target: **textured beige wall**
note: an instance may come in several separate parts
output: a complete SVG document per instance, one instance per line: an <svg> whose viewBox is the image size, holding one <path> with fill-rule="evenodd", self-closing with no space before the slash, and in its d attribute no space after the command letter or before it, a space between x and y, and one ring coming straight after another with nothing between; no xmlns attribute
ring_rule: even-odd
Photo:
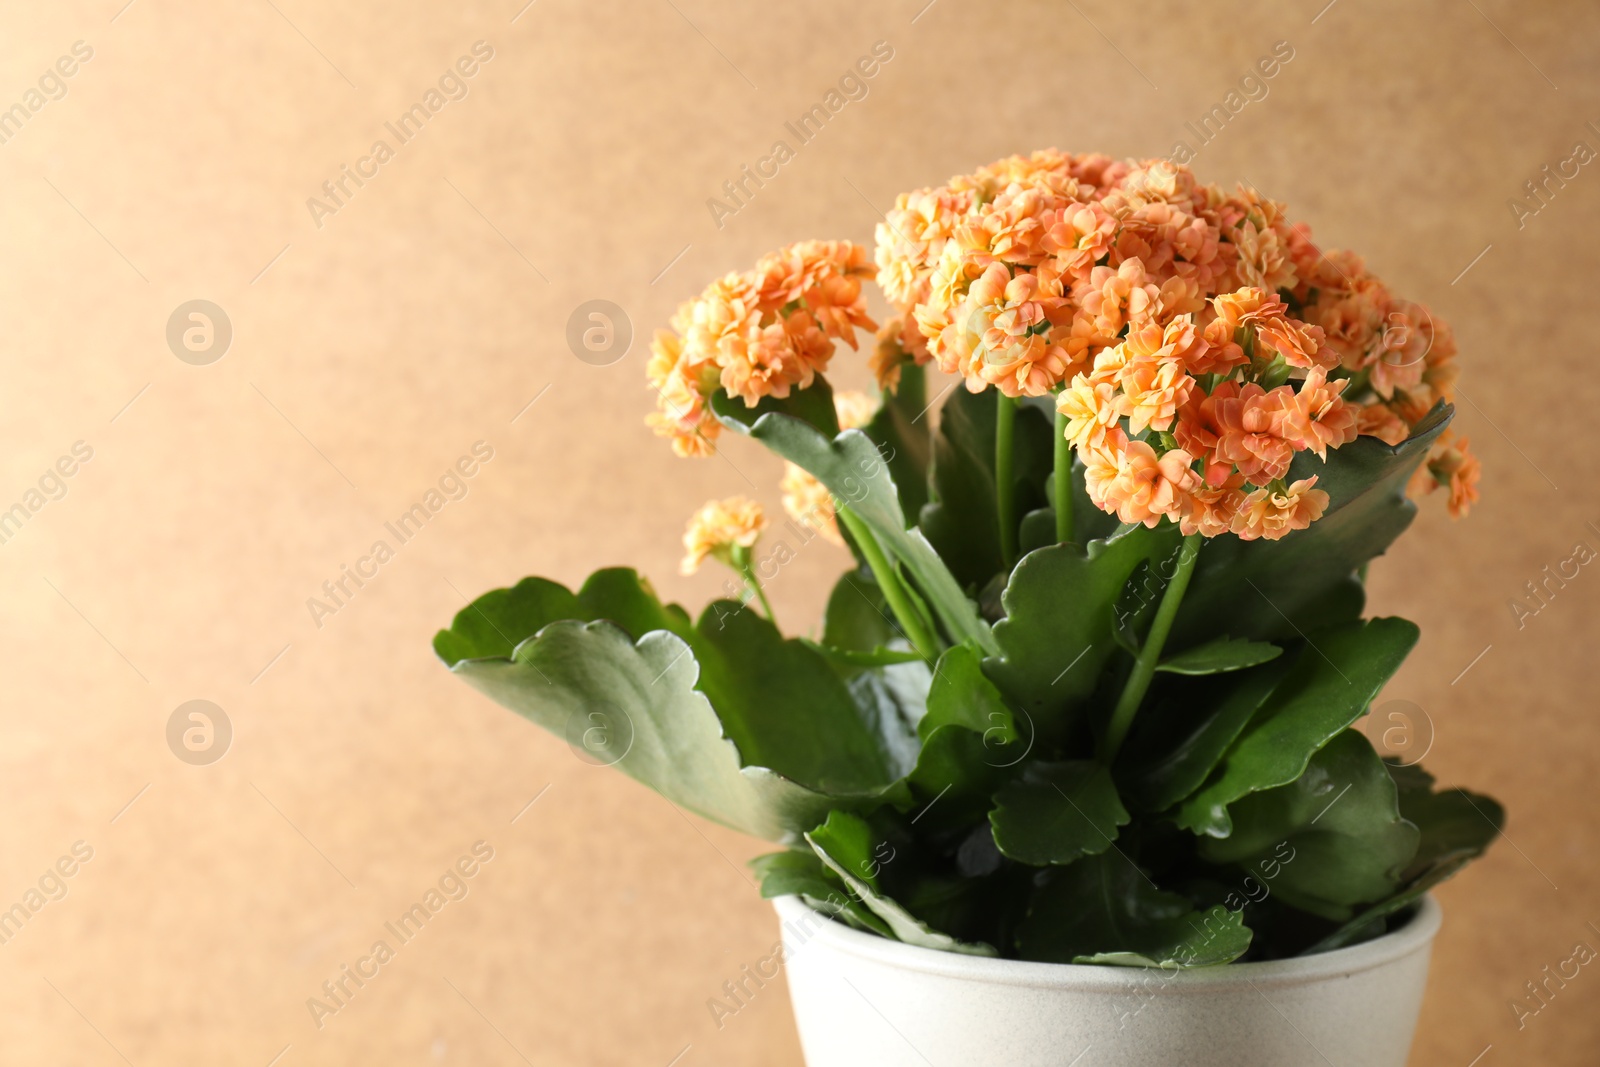
<svg viewBox="0 0 1600 1067"><path fill-rule="evenodd" d="M1592 332L1598 175L1584 169L1520 228L1506 201L1580 139L1600 148L1600 17L1591 4L1348 0L1190 6L911 0L764 5L698 0L377 3L7 0L0 26L0 107L20 100L80 40L94 52L0 148L0 507L19 500L78 441L93 454L0 550L0 908L20 899L79 840L94 854L0 951L4 1063L277 1064L668 1064L798 1064L785 993L775 985L718 1031L704 1001L772 942L776 926L741 867L758 845L682 815L457 684L430 656L427 639L470 595L534 572L573 582L606 563L635 563L668 595L698 606L721 580L675 576L681 520L707 496L749 491L776 507L777 462L735 442L720 461L676 462L642 425L644 337L707 278L801 236L867 239L895 192L1031 147L1163 154L1279 40L1295 57L1195 160L1204 179L1253 182L1455 324L1463 346L1465 429L1485 461L1484 505L1458 525L1432 506L1374 575L1373 606L1419 620L1424 642L1386 697L1426 709L1436 772L1504 798L1511 838L1441 895L1447 914L1414 1063L1593 1064L1600 976L1583 971L1519 1031L1508 1002L1581 941L1600 948L1593 669L1600 576L1585 567L1519 630L1506 602L1581 541L1600 548ZM743 208L718 228L704 203L881 39L895 52L869 87ZM452 902L319 1030L305 1003L480 840L494 851ZM348 602L317 625L305 604L481 440L494 458ZM615 366L580 363L564 342L568 314L591 298L621 304L639 336ZM166 745L168 716L192 698L223 707L235 736L219 763L187 766ZM213 300L233 324L226 356L202 367L175 359L164 334L175 307ZM845 558L818 543L772 583L783 621L805 629ZM494 54L409 144L385 130L481 39ZM314 220L305 202L383 138L396 152L334 212Z"/></svg>

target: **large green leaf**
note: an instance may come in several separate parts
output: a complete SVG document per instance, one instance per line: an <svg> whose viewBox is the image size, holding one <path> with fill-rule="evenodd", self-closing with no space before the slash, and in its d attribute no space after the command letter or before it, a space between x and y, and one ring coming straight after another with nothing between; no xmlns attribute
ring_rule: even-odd
<svg viewBox="0 0 1600 1067"><path fill-rule="evenodd" d="M1185 897L1159 890L1138 867L1117 852L1109 852L1042 874L1017 938L1022 957L1029 960L1179 968L1216 965L1234 961L1250 947L1251 934L1238 912L1218 906L1202 914Z"/></svg>
<svg viewBox="0 0 1600 1067"><path fill-rule="evenodd" d="M927 805L915 816L926 833L957 830L983 818L993 792L1013 773L1012 768L1026 756L1029 738L1020 738L1013 715L997 688L982 672L979 654L969 645L959 645L946 650L939 660L927 696L927 712L917 725L922 744L910 782Z"/></svg>
<svg viewBox="0 0 1600 1067"><path fill-rule="evenodd" d="M693 627L687 614L677 605L661 605L647 581L629 568L610 568L593 573L576 595L555 582L535 577L525 578L513 587L493 590L482 595L457 614L450 628L438 632L434 640L435 653L449 665L467 658L510 658L514 647L552 621L563 619L609 619L636 637L655 629L666 629L690 640Z"/></svg>
<svg viewBox="0 0 1600 1067"><path fill-rule="evenodd" d="M1122 796L1136 811L1157 812L1167 809L1197 791L1261 705L1289 672L1293 660L1276 658L1252 669L1198 678L1159 679L1147 697L1115 769Z"/></svg>
<svg viewBox="0 0 1600 1067"><path fill-rule="evenodd" d="M767 398L754 410L718 391L710 403L723 424L757 439L774 452L809 471L873 530L887 552L904 566L954 644L971 639L987 651L995 650L994 637L952 575L919 529L909 529L892 474L877 446L863 431L849 430L832 437L814 422L817 404L808 397L817 385L780 402Z"/></svg>
<svg viewBox="0 0 1600 1067"><path fill-rule="evenodd" d="M1403 876L1409 880L1425 875L1430 869L1462 859L1476 858L1503 829L1505 814L1501 805L1491 798L1458 788L1433 791L1434 777L1419 766L1388 763L1388 769L1396 784L1401 814L1421 830L1422 839L1416 854Z"/></svg>
<svg viewBox="0 0 1600 1067"><path fill-rule="evenodd" d="M820 858L854 893L863 904L885 922L898 940L921 947L973 955L992 956L998 954L992 945L962 941L932 928L885 894L880 887L882 872L899 858L895 846L874 834L868 823L860 817L836 810L825 822L805 836Z"/></svg>
<svg viewBox="0 0 1600 1067"><path fill-rule="evenodd" d="M1403 871L1417 853L1420 834L1416 826L1401 815L1394 781L1364 734L1347 729L1314 754L1304 773L1290 784L1248 795L1231 806L1233 833L1225 839L1202 839L1199 855L1211 863L1239 865L1252 874L1260 874L1259 864L1271 860L1273 876L1265 883L1289 905L1338 921L1348 920L1352 907L1391 896L1401 884ZM1276 850L1285 842L1294 852L1285 859Z"/></svg>
<svg viewBox="0 0 1600 1067"><path fill-rule="evenodd" d="M994 461L997 393L991 390L976 394L958 387L941 409L938 431L934 441L931 473L932 501L921 510L920 525L959 583L978 590L1003 569L999 538ZM1015 414L1013 449L1016 518L1046 505L1045 489L1052 465L1052 432L1048 419L1032 406L1022 406Z"/></svg>
<svg viewBox="0 0 1600 1067"><path fill-rule="evenodd" d="M1405 484L1454 413L1443 404L1416 426L1410 439L1394 448L1369 435L1329 452L1325 463L1308 451L1297 454L1288 478L1318 477L1317 487L1330 495L1329 509L1317 522L1278 541L1241 541L1229 534L1209 540L1201 552L1168 646L1176 651L1223 633L1258 640L1281 640L1342 618L1358 618L1365 598L1355 572L1367 561L1383 552L1411 522L1417 507L1405 498Z"/></svg>
<svg viewBox="0 0 1600 1067"><path fill-rule="evenodd" d="M1282 650L1275 644L1222 637L1161 661L1156 668L1157 671L1189 675L1201 675L1235 671L1264 663L1278 657Z"/></svg>
<svg viewBox="0 0 1600 1067"><path fill-rule="evenodd" d="M789 842L846 800L828 797L765 767L745 766L705 694L695 688L699 667L685 642L664 630L647 633L636 643L610 622L557 621L519 647L513 658L463 659L451 666L454 672L493 699L560 736L582 738L581 745L595 759L611 763L675 803L731 827L772 841Z"/></svg>
<svg viewBox="0 0 1600 1067"><path fill-rule="evenodd" d="M1002 651L985 661L985 670L1000 689L1030 716L1044 737L1063 735L1070 713L1080 707L1094 690L1107 661L1119 650L1112 639L1117 601L1134 569L1147 560L1162 563L1174 559L1180 540L1175 527L1168 524L1156 528L1134 527L1105 540L1090 542L1086 549L1068 542L1033 551L1018 563L1001 598L1006 617L995 625L994 636Z"/></svg>
<svg viewBox="0 0 1600 1067"><path fill-rule="evenodd" d="M1085 856L1099 854L1111 847L1120 827L1127 824L1131 817L1120 801L1109 770L1094 761L1034 762L1028 764L1022 777L1006 785L995 795L995 805L989 816L995 844L1004 856L1034 866L1069 864Z"/></svg>
<svg viewBox="0 0 1600 1067"><path fill-rule="evenodd" d="M784 641L768 621L725 601L709 606L697 630L678 607L661 605L633 571L598 571L576 595L538 578L486 594L458 614L452 627L435 637L435 649L454 672L502 704L565 738L586 760L613 764L676 803L735 828L769 839L792 842L836 806L868 805L901 795L894 755L861 716L844 685L817 653L796 641Z"/></svg>
<svg viewBox="0 0 1600 1067"><path fill-rule="evenodd" d="M709 695L726 731L748 763L770 767L821 792L844 795L863 793L886 786L905 773L903 748L896 739L909 731L875 706L865 715L847 687L822 656L802 641L783 639L769 620L750 610L731 612L714 603L701 616L695 648L701 669L700 688Z"/></svg>
<svg viewBox="0 0 1600 1067"><path fill-rule="evenodd" d="M1434 792L1432 776L1417 766L1389 765L1399 791L1399 809L1404 818L1418 827L1422 836L1418 849L1402 876L1404 884L1397 893L1361 911L1343 925L1308 949L1308 953L1327 951L1384 932L1386 920L1405 909L1484 852L1492 840L1503 830L1504 810L1494 799L1455 788Z"/></svg>
<svg viewBox="0 0 1600 1067"><path fill-rule="evenodd" d="M1195 833L1225 838L1233 829L1227 806L1252 793L1289 784L1301 776L1314 753L1358 718L1409 653L1419 635L1415 625L1400 618L1381 618L1329 628L1309 635L1289 675L1276 689L1227 751L1217 775L1178 809L1177 824Z"/></svg>
<svg viewBox="0 0 1600 1067"><path fill-rule="evenodd" d="M789 895L797 896L812 909L826 915L845 920L851 925L889 937L893 936L888 926L859 901L849 896L843 884L814 852L799 852L791 850L763 855L751 860L749 865L759 877L762 897L768 899Z"/></svg>

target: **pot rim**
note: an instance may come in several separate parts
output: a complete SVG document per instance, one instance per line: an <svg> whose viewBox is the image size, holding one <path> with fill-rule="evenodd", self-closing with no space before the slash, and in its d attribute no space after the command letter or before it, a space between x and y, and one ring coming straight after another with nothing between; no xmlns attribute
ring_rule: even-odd
<svg viewBox="0 0 1600 1067"><path fill-rule="evenodd" d="M784 927L786 946L790 936L800 936L789 929L789 923L813 917L812 932L789 952L790 956L815 939L837 951L888 967L965 980L1021 987L1126 993L1130 986L1146 982L1153 971L1176 992L1201 992L1241 984L1283 987L1349 976L1375 969L1428 949L1442 922L1442 910L1430 894L1421 899L1419 908L1404 926L1370 941L1309 956L1178 970L1158 968L1051 963L966 955L921 947L856 930L808 907L798 896L781 896L771 901Z"/></svg>

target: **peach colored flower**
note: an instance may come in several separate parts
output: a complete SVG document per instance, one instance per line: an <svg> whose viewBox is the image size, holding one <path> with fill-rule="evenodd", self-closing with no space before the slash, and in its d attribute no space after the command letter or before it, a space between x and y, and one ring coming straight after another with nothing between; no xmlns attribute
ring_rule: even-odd
<svg viewBox="0 0 1600 1067"><path fill-rule="evenodd" d="M1126 400L1111 382L1092 383L1084 374L1078 374L1056 398L1056 409L1067 417L1065 436L1079 450L1098 448L1124 415L1123 407Z"/></svg>
<svg viewBox="0 0 1600 1067"><path fill-rule="evenodd" d="M1093 267L1087 277L1073 287L1072 298L1088 315L1093 316L1095 325L1101 332L1115 336L1130 322L1143 323L1155 318L1160 308L1161 287L1148 278L1141 260L1132 257L1118 267L1100 266Z"/></svg>
<svg viewBox="0 0 1600 1067"><path fill-rule="evenodd" d="M1319 367L1310 371L1298 390L1284 405L1286 435L1296 450L1311 450L1325 460L1327 448L1337 448L1358 436L1356 406L1345 402L1340 395L1349 379L1327 381L1325 371Z"/></svg>
<svg viewBox="0 0 1600 1067"><path fill-rule="evenodd" d="M1090 450L1096 461L1086 464L1086 487L1092 501L1103 510L1116 513L1121 521L1154 527L1166 515L1178 516L1185 510L1189 493L1200 486L1200 478L1190 469L1194 458L1180 448L1159 455L1147 442L1131 440L1121 446Z"/></svg>
<svg viewBox="0 0 1600 1067"><path fill-rule="evenodd" d="M1129 361L1119 375L1119 382L1126 398L1130 432L1138 434L1148 427L1163 431L1170 429L1179 409L1186 403L1196 383L1187 373L1180 359L1136 358Z"/></svg>
<svg viewBox="0 0 1600 1067"><path fill-rule="evenodd" d="M1481 463L1470 450L1470 441L1467 437L1456 438L1453 431L1446 431L1433 444L1428 460L1414 472L1408 486L1408 494L1414 497L1428 494L1441 486L1449 488L1448 511L1453 518L1462 518L1479 499L1478 485L1481 479Z"/></svg>
<svg viewBox="0 0 1600 1067"><path fill-rule="evenodd" d="M1229 532L1246 497L1242 489L1243 477L1235 474L1218 486L1200 486L1190 493L1185 510L1180 519L1180 530L1185 536L1196 533L1209 538Z"/></svg>
<svg viewBox="0 0 1600 1067"><path fill-rule="evenodd" d="M748 549L754 546L768 524L760 504L741 495L720 500L709 501L691 517L682 540L687 553L680 566L680 572L686 576L695 573L706 557L711 556L733 566L732 555L735 549Z"/></svg>
<svg viewBox="0 0 1600 1067"><path fill-rule="evenodd" d="M1086 277L1095 263L1105 255L1110 246L1116 221L1097 203L1066 203L1052 212L1042 222L1044 229L1042 236L1043 248L1051 254L1062 272L1075 278Z"/></svg>
<svg viewBox="0 0 1600 1067"><path fill-rule="evenodd" d="M1044 395L1060 384L1069 368L1067 352L1059 346L1049 343L1041 333L1049 328L1048 312L1061 301L1060 295L1044 288L1040 276L1023 270L1013 275L1005 263L994 262L972 284L952 326L941 333L941 341L974 393L992 384L1007 396Z"/></svg>
<svg viewBox="0 0 1600 1067"><path fill-rule="evenodd" d="M1287 472L1295 449L1285 414L1293 403L1293 391L1285 385L1269 393L1253 382L1239 388L1230 383L1221 384L1208 400L1214 402L1215 420L1222 430L1214 453L1215 457L1236 466L1249 483L1259 486L1283 477Z"/></svg>
<svg viewBox="0 0 1600 1067"><path fill-rule="evenodd" d="M1391 446L1397 446L1406 440L1410 432L1409 424L1386 405L1380 402L1358 407L1357 430L1359 434L1374 436Z"/></svg>
<svg viewBox="0 0 1600 1067"><path fill-rule="evenodd" d="M1221 486L1235 474L1233 463L1217 456L1217 447L1225 431L1219 415L1220 404L1237 396L1238 386L1233 383L1222 383L1209 395L1195 389L1179 413L1173 432L1178 445L1196 457L1203 464L1205 484L1214 488Z"/></svg>
<svg viewBox="0 0 1600 1067"><path fill-rule="evenodd" d="M1306 304L1301 313L1305 321L1322 329L1324 341L1345 368L1354 371L1362 369L1371 362L1387 325L1385 320L1392 299L1382 283L1368 273L1360 258L1346 253L1335 252L1323 259L1335 274L1331 280L1325 272L1326 285L1316 289L1315 298Z"/></svg>
<svg viewBox="0 0 1600 1067"><path fill-rule="evenodd" d="M1323 515L1329 503L1328 493L1313 487L1318 478L1313 477L1297 481L1285 488L1264 487L1249 494L1240 504L1233 522L1232 531L1243 540L1265 539L1276 540L1295 530L1304 529Z"/></svg>
<svg viewBox="0 0 1600 1067"><path fill-rule="evenodd" d="M708 408L705 398L717 387L718 371L713 361L694 362L686 356L682 337L670 330L659 330L651 345L651 355L646 368L647 379L657 394L658 411L647 416L646 422L656 434L669 438L675 453L683 457L701 457L714 453L714 442L723 427Z"/></svg>
<svg viewBox="0 0 1600 1067"><path fill-rule="evenodd" d="M1290 366L1305 369L1317 366L1329 368L1337 364L1337 357L1324 342L1322 330L1288 316L1286 304L1275 294L1256 287L1248 287L1219 295L1211 301L1218 316L1208 327L1206 339L1219 346L1232 341L1241 326L1253 327L1258 344L1281 355Z"/></svg>
<svg viewBox="0 0 1600 1067"><path fill-rule="evenodd" d="M842 547L844 542L837 526L835 506L832 495L822 483L808 472L794 463L786 461L784 474L780 483L783 507L790 516L802 525L815 531L831 542Z"/></svg>
<svg viewBox="0 0 1600 1067"><path fill-rule="evenodd" d="M1187 373L1189 363L1203 359L1207 344L1186 315L1163 326L1153 322L1131 326L1127 338L1105 360L1096 360L1096 371L1102 375L1116 365L1116 382L1127 398L1126 413L1130 418L1130 432L1141 433L1148 425L1163 431L1170 429L1178 411L1187 401L1196 382Z"/></svg>

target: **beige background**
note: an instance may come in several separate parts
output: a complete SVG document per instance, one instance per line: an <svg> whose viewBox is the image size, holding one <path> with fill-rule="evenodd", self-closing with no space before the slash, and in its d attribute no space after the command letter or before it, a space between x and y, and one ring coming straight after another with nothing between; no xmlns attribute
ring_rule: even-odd
<svg viewBox="0 0 1600 1067"><path fill-rule="evenodd" d="M1509 1001L1581 941L1600 948L1593 669L1600 576L1587 567L1519 631L1507 601L1582 540L1599 549L1592 316L1599 175L1587 168L1520 230L1506 201L1580 139L1600 147L1600 16L1591 5L1350 0L1192 6L910 0L767 5L695 0L379 3L7 0L0 29L0 107L18 100L79 39L95 54L0 151L0 508L9 506L80 439L94 455L0 552L0 908L11 904L80 839L94 856L0 953L1 1062L96 1064L661 1064L798 1064L785 993L774 985L718 1031L704 1003L772 942L776 925L741 868L758 844L692 819L475 695L432 660L427 641L467 597L533 572L575 583L592 568L630 562L693 607L717 592L721 576L677 577L681 520L706 497L748 491L776 508L778 463L747 442L703 463L678 462L642 426L644 340L686 294L775 245L812 235L864 239L894 194L1032 147L1163 154L1280 39L1295 57L1195 160L1203 179L1254 183L1456 325L1464 353L1463 429L1483 454L1485 503L1457 525L1435 503L1373 576L1373 606L1419 620L1424 642L1385 697L1424 708L1438 775L1500 795L1511 809L1510 838L1441 895L1446 911L1415 1064L1593 1064L1600 979L1586 969L1519 1032ZM831 124L720 230L704 203L881 39L895 56ZM480 839L495 855L450 905L319 1031L305 1003ZM319 629L305 605L480 439L495 455L451 504ZM495 53L452 103L318 229L305 205L479 39ZM625 359L605 368L579 362L564 342L568 314L590 298L616 301L638 334ZM235 337L219 363L191 367L168 351L164 325L178 304L199 297L225 308ZM200 697L224 707L236 736L220 763L185 766L164 741L172 709ZM790 629L808 628L845 556L819 543L783 571L770 590Z"/></svg>

